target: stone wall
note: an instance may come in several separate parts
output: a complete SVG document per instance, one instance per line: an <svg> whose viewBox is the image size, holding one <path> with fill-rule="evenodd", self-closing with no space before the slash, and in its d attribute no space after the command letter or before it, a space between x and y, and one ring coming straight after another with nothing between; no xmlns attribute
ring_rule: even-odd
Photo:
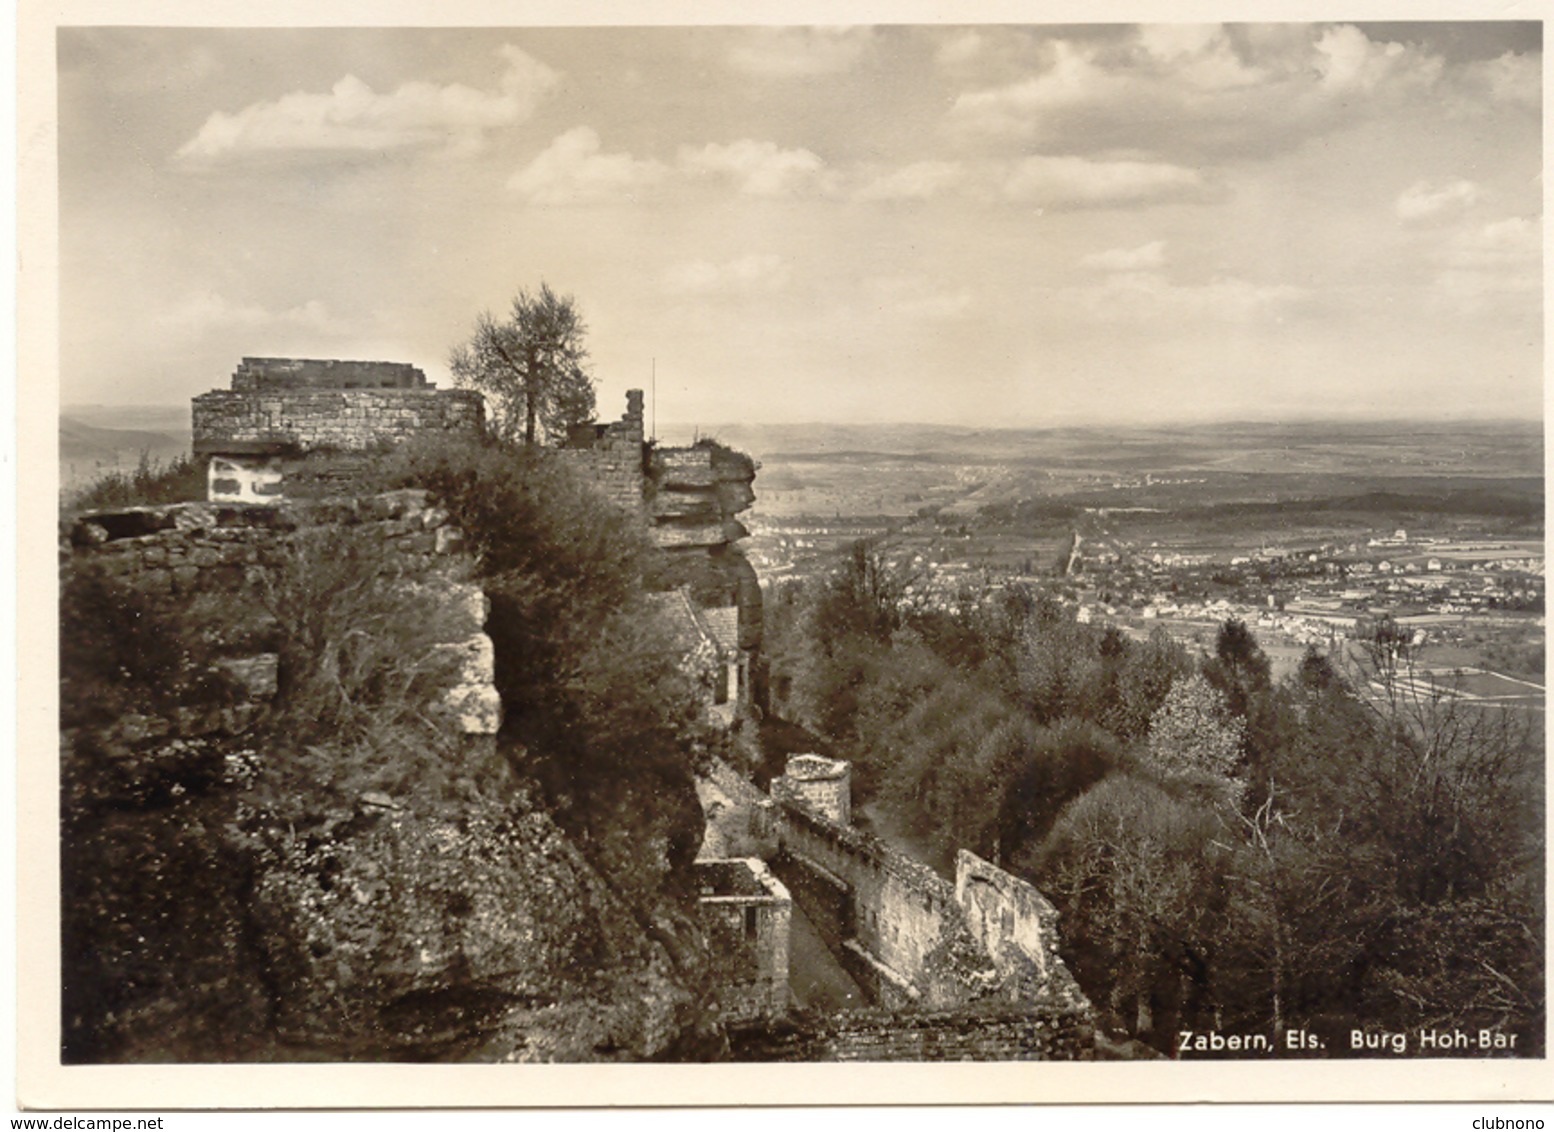
<svg viewBox="0 0 1554 1132"><path fill-rule="evenodd" d="M239 589L250 566L275 566L287 550L289 532L329 525L364 526L387 546L423 566L458 553L464 538L451 524L447 512L430 504L426 491L409 489L361 498L285 501L278 507L200 502L128 507L84 513L65 522L60 529L62 565L67 568L90 563L113 574L129 576L136 585L158 593L188 593Z"/></svg>
<svg viewBox="0 0 1554 1132"><path fill-rule="evenodd" d="M645 515L646 457L642 391L633 389L627 393L627 409L620 421L599 425L578 425L569 434L567 445L560 450L564 459L613 504L634 515Z"/></svg>
<svg viewBox="0 0 1554 1132"><path fill-rule="evenodd" d="M641 390L630 390L622 419L611 423L579 425L570 430L560 455L609 501L633 517L641 516L664 557L668 584L685 590L699 609L735 611L737 628L732 645L745 654L732 668L731 704L744 707L754 703L752 678L763 633L762 597L758 576L736 545L750 533L736 517L755 500L752 485L757 466L749 457L709 440L688 447L660 448L646 439Z"/></svg>
<svg viewBox="0 0 1554 1132"><path fill-rule="evenodd" d="M965 914L973 936L1006 974L1025 962L1031 963L1035 977L1046 978L1062 965L1058 952L1058 911L1035 887L965 850L959 850L956 861L956 899Z"/></svg>
<svg viewBox="0 0 1554 1132"><path fill-rule="evenodd" d="M633 515L643 515L645 482L641 444L610 442L583 449L560 449L563 459L590 483L612 504Z"/></svg>
<svg viewBox="0 0 1554 1132"><path fill-rule="evenodd" d="M768 797L720 758L710 755L708 766L697 776L697 790L705 818L704 840L699 857L709 859L752 856L767 860L777 853L774 806Z"/></svg>
<svg viewBox="0 0 1554 1132"><path fill-rule="evenodd" d="M790 801L777 800L781 848L777 871L800 897L801 907L810 912L803 895L835 889L826 877L839 879L849 894L852 935L840 955L850 972L881 1005L944 1008L969 1002L997 991L997 972L972 937L950 885L928 868L864 831L835 824Z"/></svg>
<svg viewBox="0 0 1554 1132"><path fill-rule="evenodd" d="M484 403L479 393L467 390L437 390L413 388L361 389L328 389L302 388L279 390L215 390L193 398L193 451L198 455L272 455L279 451L359 450L438 433L477 436L484 425Z"/></svg>
<svg viewBox="0 0 1554 1132"><path fill-rule="evenodd" d="M844 1011L822 1017L811 1015L794 1017L777 1024L746 1028L733 1035L733 1057L740 1061L794 1062L799 1061L856 1061L879 1062L1088 1060L1093 1057L1093 1026L1087 1017L1055 1006L1029 1010L996 1009L909 1013L878 1011Z"/></svg>
<svg viewBox="0 0 1554 1132"><path fill-rule="evenodd" d="M489 605L477 587L458 579L467 563L460 551L463 539L444 511L431 505L424 490L404 490L370 497L284 502L274 506L191 503L136 507L86 513L61 525L61 573L94 569L148 593L188 600L200 597L218 598L229 621L264 616L259 590L267 574L284 564L298 531L350 526L381 542L398 574L425 593L429 624L444 630L430 660L445 677L440 706L454 727L466 735L494 736L500 722L500 702L493 683L494 652L483 628ZM233 657L233 662L270 675L259 681L261 700L275 693L275 655Z"/></svg>
<svg viewBox="0 0 1554 1132"><path fill-rule="evenodd" d="M814 754L790 756L787 762L785 773L771 781L772 798L777 801L790 801L838 825L850 825L850 764L843 760L830 759Z"/></svg>
<svg viewBox="0 0 1554 1132"><path fill-rule="evenodd" d="M936 1010L1000 1001L1016 1005L1051 1004L1088 1016L1091 1008L1059 956L1058 911L1032 886L969 852L960 851L953 887L931 869L870 834L847 825L849 763L813 755L790 756L785 773L771 782L779 848L774 864L806 916L874 1004Z"/></svg>
<svg viewBox="0 0 1554 1132"><path fill-rule="evenodd" d="M693 868L699 889L698 910L718 974L721 1017L735 1023L783 1016L788 1006L789 945L791 904L789 893L758 858L698 860Z"/></svg>
<svg viewBox="0 0 1554 1132"><path fill-rule="evenodd" d="M422 370L410 364L392 362L244 357L232 377L231 388L238 391L301 389L422 389L431 387Z"/></svg>

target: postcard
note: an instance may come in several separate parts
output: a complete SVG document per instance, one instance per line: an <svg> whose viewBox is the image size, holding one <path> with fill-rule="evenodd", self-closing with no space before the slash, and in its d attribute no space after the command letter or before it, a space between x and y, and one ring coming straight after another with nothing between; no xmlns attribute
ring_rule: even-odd
<svg viewBox="0 0 1554 1132"><path fill-rule="evenodd" d="M1156 11L1030 3L798 5L172 4L24 3L20 14L20 416L19 1103L31 1109L310 1108L1547 1099L1543 21L1532 8L1485 21L1464 5L1372 20L1374 5Z"/></svg>

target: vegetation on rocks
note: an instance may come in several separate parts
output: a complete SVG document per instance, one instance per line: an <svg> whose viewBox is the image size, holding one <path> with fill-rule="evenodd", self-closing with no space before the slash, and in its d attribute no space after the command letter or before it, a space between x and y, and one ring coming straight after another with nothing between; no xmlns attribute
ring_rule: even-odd
<svg viewBox="0 0 1554 1132"><path fill-rule="evenodd" d="M162 464L143 451L136 467L129 471L113 471L101 476L67 500L71 510L80 511L125 506L183 502L204 499L206 492L206 471L204 461L190 456L181 456Z"/></svg>
<svg viewBox="0 0 1554 1132"><path fill-rule="evenodd" d="M339 524L275 533L282 553L251 568L230 597L154 595L136 586L133 572L94 571L89 556L65 564L61 606L64 1051L67 1061L394 1059L586 1060L707 1056L719 1049L686 869L702 834L691 769L706 741L672 643L645 596L655 569L650 545L546 454L493 443L400 452L352 464L356 492L419 487L464 531L467 553L429 574L342 509ZM442 643L478 629L482 613L447 595L470 590L484 590L504 718L495 739L461 737L438 701L448 666L462 661ZM274 686L257 702L225 657L274 654Z"/></svg>

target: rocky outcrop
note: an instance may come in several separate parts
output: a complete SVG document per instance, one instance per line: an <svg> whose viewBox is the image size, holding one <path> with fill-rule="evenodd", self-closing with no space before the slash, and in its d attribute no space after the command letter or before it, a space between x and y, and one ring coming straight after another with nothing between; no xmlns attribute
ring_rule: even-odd
<svg viewBox="0 0 1554 1132"><path fill-rule="evenodd" d="M710 607L734 606L738 609L739 647L753 654L761 645L763 617L759 579L737 544L750 533L736 516L754 504L753 482L757 466L750 457L706 439L688 448L655 449L650 456L648 472L650 487L647 504L654 539L668 557L670 575L675 585L687 586L698 604Z"/></svg>
<svg viewBox="0 0 1554 1132"><path fill-rule="evenodd" d="M753 483L756 467L749 457L710 441L703 441L691 447L657 449L652 452L648 472L653 488L648 507L657 543L664 548L700 547L709 549L729 544L748 536L748 532L735 517L754 503Z"/></svg>
<svg viewBox="0 0 1554 1132"><path fill-rule="evenodd" d="M272 845L272 863L255 886L253 910L261 925L268 984L285 989L277 1002L276 1027L286 1043L355 1058L466 1058L517 1061L640 1060L663 1056L695 1025L696 998L677 976L667 953L642 928L544 812L524 805L470 810L456 817L414 814L379 796L326 831Z"/></svg>

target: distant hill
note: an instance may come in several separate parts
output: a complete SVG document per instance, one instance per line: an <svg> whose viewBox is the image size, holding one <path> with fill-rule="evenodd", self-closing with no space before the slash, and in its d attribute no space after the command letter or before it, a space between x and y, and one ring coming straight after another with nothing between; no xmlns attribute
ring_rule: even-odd
<svg viewBox="0 0 1554 1132"><path fill-rule="evenodd" d="M58 422L60 487L68 492L89 483L107 473L133 469L143 456L162 465L190 452L192 439L188 407L159 406L133 407L90 406L65 408Z"/></svg>
<svg viewBox="0 0 1554 1132"><path fill-rule="evenodd" d="M1035 428L979 428L902 424L738 424L703 426L698 429L768 464L827 462L872 463L888 459L943 463L1030 466L1058 469L1164 474L1198 471L1243 474L1336 474L1374 476L1542 476L1543 436L1540 422L1366 422L1235 422L1195 425ZM678 440L685 427L666 426L659 431Z"/></svg>
<svg viewBox="0 0 1554 1132"><path fill-rule="evenodd" d="M132 429L99 427L68 418L61 418L59 426L60 455L62 459L77 460L102 458L126 451L157 453L167 451L178 451L188 447L188 441L167 433Z"/></svg>

